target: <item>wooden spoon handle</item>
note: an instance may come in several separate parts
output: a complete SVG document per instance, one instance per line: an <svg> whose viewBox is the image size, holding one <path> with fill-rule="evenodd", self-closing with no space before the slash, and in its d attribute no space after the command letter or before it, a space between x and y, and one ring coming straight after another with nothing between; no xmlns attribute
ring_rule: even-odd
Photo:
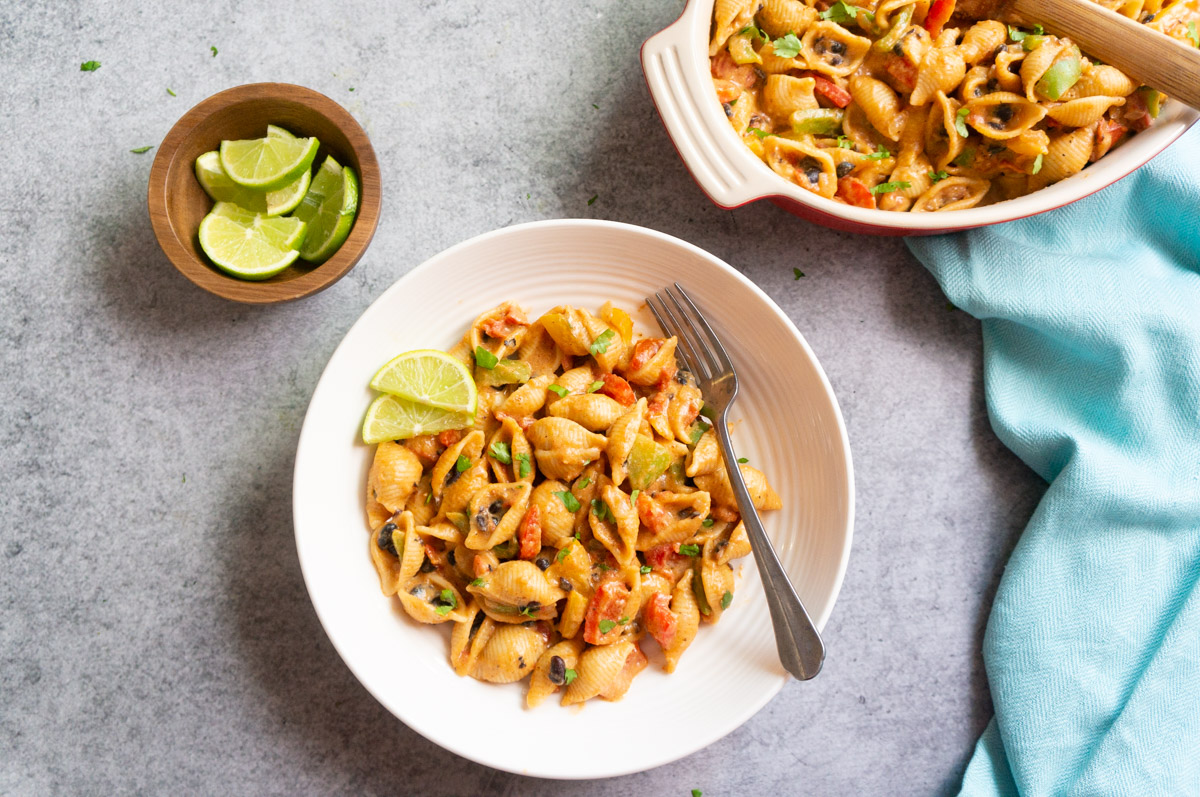
<svg viewBox="0 0 1200 797"><path fill-rule="evenodd" d="M1039 23L1052 34L1069 37L1078 44L1084 52L1118 68L1135 80L1153 87L1194 108L1200 109L1200 49L1193 48L1135 21L1107 9L1092 0L1011 0L1005 8L1006 16L1027 26Z"/></svg>

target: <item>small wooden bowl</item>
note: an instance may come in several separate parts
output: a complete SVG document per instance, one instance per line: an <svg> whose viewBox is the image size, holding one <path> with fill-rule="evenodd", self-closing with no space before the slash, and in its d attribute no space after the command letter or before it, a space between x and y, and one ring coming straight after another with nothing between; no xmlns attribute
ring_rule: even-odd
<svg viewBox="0 0 1200 797"><path fill-rule="evenodd" d="M261 83L230 88L210 97L193 107L175 124L159 146L151 170L148 191L148 211L157 240L170 261L187 278L205 290L231 300L254 304L267 304L293 300L320 291L344 276L362 257L376 230L381 204L380 172L375 153L362 127L346 110L329 98L313 90L291 84ZM268 123L281 126L301 137L317 137L321 146L313 166L318 166L330 154L341 164L352 166L360 177L361 189L358 213L350 235L334 255L317 267L298 261L280 274L260 282L246 281L229 276L210 263L199 246L198 227L213 204L194 176L194 162L199 155L218 148L222 140L264 137Z"/></svg>

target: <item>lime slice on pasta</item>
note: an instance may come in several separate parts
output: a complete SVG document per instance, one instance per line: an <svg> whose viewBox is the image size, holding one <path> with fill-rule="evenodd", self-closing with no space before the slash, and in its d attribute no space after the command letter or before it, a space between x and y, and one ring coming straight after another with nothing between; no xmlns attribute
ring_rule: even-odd
<svg viewBox="0 0 1200 797"><path fill-rule="evenodd" d="M386 441L405 439L424 434L434 434L449 430L464 428L473 424L473 416L462 413L417 403L394 395L385 394L378 397L368 408L362 430L363 441L369 445Z"/></svg>
<svg viewBox="0 0 1200 797"><path fill-rule="evenodd" d="M476 386L471 373L462 363L444 352L435 350L415 350L397 356L382 367L371 380L370 386L376 390L395 395L420 404L473 416L476 409Z"/></svg>

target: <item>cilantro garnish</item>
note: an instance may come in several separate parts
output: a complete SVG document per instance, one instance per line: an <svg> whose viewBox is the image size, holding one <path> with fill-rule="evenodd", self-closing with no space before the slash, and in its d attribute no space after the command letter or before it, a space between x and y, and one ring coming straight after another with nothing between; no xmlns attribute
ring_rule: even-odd
<svg viewBox="0 0 1200 797"><path fill-rule="evenodd" d="M801 278L807 276L798 268L793 267L793 271L794 275L794 280L798 280Z"/></svg>
<svg viewBox="0 0 1200 797"><path fill-rule="evenodd" d="M610 520L615 522L615 519L606 503L600 499L592 499L591 504L591 513L601 520Z"/></svg>
<svg viewBox="0 0 1200 797"><path fill-rule="evenodd" d="M483 585L484 581L483 577L477 577L469 583L469 586L479 586Z"/></svg>
<svg viewBox="0 0 1200 797"><path fill-rule="evenodd" d="M784 58L794 58L800 52L802 45L800 39L793 33L789 33L785 36L773 41L773 51L775 55Z"/></svg>
<svg viewBox="0 0 1200 797"><path fill-rule="evenodd" d="M583 489L587 487L591 482L590 477L584 477L578 481L575 486L576 489Z"/></svg>
<svg viewBox="0 0 1200 797"><path fill-rule="evenodd" d="M720 605L723 610L728 608L732 601L733 596L730 591L725 591L720 601Z"/></svg>
<svg viewBox="0 0 1200 797"><path fill-rule="evenodd" d="M839 0L826 11L820 13L819 16L822 20L832 21L836 23L844 23L856 19L859 9L852 5L847 4L844 0Z"/></svg>
<svg viewBox="0 0 1200 797"><path fill-rule="evenodd" d="M969 136L969 131L966 124L966 118L969 113L969 108L963 107L956 112L955 123L955 128L961 137L965 138Z"/></svg>
<svg viewBox="0 0 1200 797"><path fill-rule="evenodd" d="M565 559L569 552L569 548L562 548L556 556L556 561L561 562Z"/></svg>
<svg viewBox="0 0 1200 797"><path fill-rule="evenodd" d="M598 194L596 194L587 200L587 205L589 206L593 205L598 198Z"/></svg>
<svg viewBox="0 0 1200 797"><path fill-rule="evenodd" d="M211 54L212 52L212 57L216 57L218 53L218 48L215 46L210 46Z"/></svg>
<svg viewBox="0 0 1200 797"><path fill-rule="evenodd" d="M171 88L169 86L166 90L169 95L173 97L176 97L177 95L175 91Z"/></svg>
<svg viewBox="0 0 1200 797"><path fill-rule="evenodd" d="M701 789L692 789L691 792L692 797L703 797Z"/></svg>
<svg viewBox="0 0 1200 797"><path fill-rule="evenodd" d="M580 505L578 501L572 493L568 491L561 491L553 493L553 494L558 497L563 504L569 511L574 512L578 511Z"/></svg>
<svg viewBox="0 0 1200 797"><path fill-rule="evenodd" d="M679 553L685 556L698 556L700 553L700 547L696 544L686 544L680 546L678 550Z"/></svg>
<svg viewBox="0 0 1200 797"><path fill-rule="evenodd" d="M593 356L606 353L612 340L615 336L615 332L611 329L605 329L592 343L587 349Z"/></svg>
<svg viewBox="0 0 1200 797"><path fill-rule="evenodd" d="M569 392L567 389L556 384L548 385L548 390L549 390L555 393L560 397L565 397Z"/></svg>
<svg viewBox="0 0 1200 797"><path fill-rule="evenodd" d="M134 148L130 150L131 153L138 154L142 154L147 152L153 148L152 146L141 146L143 147Z"/></svg>
<svg viewBox="0 0 1200 797"><path fill-rule="evenodd" d="M595 109L599 109L599 107L597 104L593 103L592 102L592 107Z"/></svg>
<svg viewBox="0 0 1200 797"><path fill-rule="evenodd" d="M590 384L587 390L588 393L593 393L600 389L604 385L603 381L598 380Z"/></svg>
<svg viewBox="0 0 1200 797"><path fill-rule="evenodd" d="M469 458L465 455L460 454L457 459L455 467L457 472L461 473L467 470L470 466L471 462Z"/></svg>
<svg viewBox="0 0 1200 797"><path fill-rule="evenodd" d="M427 506L432 500L433 496L432 492L428 492L426 496L424 502Z"/></svg>
<svg viewBox="0 0 1200 797"><path fill-rule="evenodd" d="M525 478L530 474L531 468L530 457L528 453L519 453L515 458L518 464L518 478Z"/></svg>
<svg viewBox="0 0 1200 797"><path fill-rule="evenodd" d="M603 619L605 620L600 620L598 626L601 633L606 634L612 631L616 627L617 623L613 620Z"/></svg>
<svg viewBox="0 0 1200 797"><path fill-rule="evenodd" d="M643 575L649 574L652 569L649 565L642 565L639 572Z"/></svg>
<svg viewBox="0 0 1200 797"><path fill-rule="evenodd" d="M87 72L93 72L100 68L101 64L100 61L92 60L81 63L80 70Z"/></svg>
<svg viewBox="0 0 1200 797"><path fill-rule="evenodd" d="M495 441L489 448L489 453L492 458L503 464L511 464L512 461L510 451L509 444L502 441Z"/></svg>
<svg viewBox="0 0 1200 797"><path fill-rule="evenodd" d="M836 144L838 148L849 149L853 150L854 145L849 138L844 135L839 135Z"/></svg>
<svg viewBox="0 0 1200 797"><path fill-rule="evenodd" d="M488 351L481 346L477 346L474 353L476 364L480 367L486 370L491 370L495 368L499 361L496 355Z"/></svg>
<svg viewBox="0 0 1200 797"><path fill-rule="evenodd" d="M927 174L933 183L936 183L949 178L949 174L943 170L935 172L931 171Z"/></svg>
<svg viewBox="0 0 1200 797"><path fill-rule="evenodd" d="M440 604L435 610L437 614L444 616L457 607L457 599L454 592L449 589L443 589L440 594L439 598Z"/></svg>
<svg viewBox="0 0 1200 797"><path fill-rule="evenodd" d="M742 457L737 459L738 464L745 464L749 462L748 458Z"/></svg>
<svg viewBox="0 0 1200 797"><path fill-rule="evenodd" d="M710 527L715 524L715 520L712 517L703 519L701 526L705 527Z"/></svg>
<svg viewBox="0 0 1200 797"><path fill-rule="evenodd" d="M969 166L974 157L975 152L974 148L966 148L953 162L954 165L962 167Z"/></svg>
<svg viewBox="0 0 1200 797"><path fill-rule="evenodd" d="M1008 34L1010 39L1014 42L1019 42L1025 39L1028 34L1021 30L1010 25L1008 28Z"/></svg>
<svg viewBox="0 0 1200 797"><path fill-rule="evenodd" d="M772 134L772 133L761 128L755 127L748 128L748 132L752 134L760 140L764 139Z"/></svg>
<svg viewBox="0 0 1200 797"><path fill-rule="evenodd" d="M575 669L569 668L565 670L564 677L564 685L569 685L577 677L577 673Z"/></svg>
<svg viewBox="0 0 1200 797"><path fill-rule="evenodd" d="M1039 154L1035 159L1032 166L1031 174L1037 174L1041 170L1043 163L1043 155Z"/></svg>
<svg viewBox="0 0 1200 797"><path fill-rule="evenodd" d="M888 182L875 186L870 189L871 193L876 195L898 190L904 190L911 187L911 183L906 181L896 181L894 182Z"/></svg>
<svg viewBox="0 0 1200 797"><path fill-rule="evenodd" d="M865 160L874 161L885 159L891 157L891 153L886 147L881 145L877 151L865 156Z"/></svg>

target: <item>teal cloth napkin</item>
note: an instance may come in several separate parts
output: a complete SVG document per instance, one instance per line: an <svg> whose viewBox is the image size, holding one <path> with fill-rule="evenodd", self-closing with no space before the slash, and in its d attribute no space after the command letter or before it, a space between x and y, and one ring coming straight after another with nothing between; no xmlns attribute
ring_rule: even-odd
<svg viewBox="0 0 1200 797"><path fill-rule="evenodd" d="M1003 573L986 630L983 654L996 713L968 764L962 786L963 795L1200 795L1200 428L1200 126L1146 167L1089 199L1035 218L956 235L910 240L909 247L934 275L953 304L982 320L985 391L991 425L1003 442L1050 484Z"/></svg>

